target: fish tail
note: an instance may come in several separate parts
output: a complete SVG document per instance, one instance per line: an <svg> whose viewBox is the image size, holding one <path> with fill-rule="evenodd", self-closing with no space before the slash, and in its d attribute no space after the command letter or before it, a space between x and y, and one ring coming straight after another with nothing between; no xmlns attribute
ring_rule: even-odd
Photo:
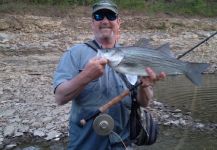
<svg viewBox="0 0 217 150"><path fill-rule="evenodd" d="M205 63L187 63L187 67L186 71L187 70L186 74L187 78L191 80L194 84L198 86L202 84L202 74L201 76L202 72L204 72L209 66L209 64Z"/></svg>

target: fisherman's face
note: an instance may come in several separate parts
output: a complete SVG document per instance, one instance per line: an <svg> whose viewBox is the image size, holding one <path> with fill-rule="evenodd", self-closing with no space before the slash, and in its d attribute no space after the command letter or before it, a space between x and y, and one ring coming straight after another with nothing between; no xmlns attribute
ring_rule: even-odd
<svg viewBox="0 0 217 150"><path fill-rule="evenodd" d="M111 40L116 42L117 41L119 37L120 21L120 20L117 15L113 12L105 9L106 10L100 10L93 14L92 27L94 34L96 39L100 41L105 40Z"/></svg>

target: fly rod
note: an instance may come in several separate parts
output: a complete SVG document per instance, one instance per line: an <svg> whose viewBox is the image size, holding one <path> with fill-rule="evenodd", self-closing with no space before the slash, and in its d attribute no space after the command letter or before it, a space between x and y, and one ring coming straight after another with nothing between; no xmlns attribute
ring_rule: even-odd
<svg viewBox="0 0 217 150"><path fill-rule="evenodd" d="M196 48L198 47L205 42L206 42L211 38L217 34L217 30L216 32L205 39L199 43L189 50L178 56L177 59L179 59L187 54L192 51Z"/></svg>

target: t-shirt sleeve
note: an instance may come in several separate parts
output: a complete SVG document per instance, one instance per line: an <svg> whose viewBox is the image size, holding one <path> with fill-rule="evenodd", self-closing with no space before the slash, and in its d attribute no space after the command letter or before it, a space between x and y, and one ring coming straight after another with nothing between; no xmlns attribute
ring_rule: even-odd
<svg viewBox="0 0 217 150"><path fill-rule="evenodd" d="M65 52L61 58L59 63L54 74L53 82L54 92L55 93L56 88L62 83L73 78L74 77L79 73L79 66L78 64L79 60L78 51L76 54L76 48L72 49L69 50Z"/></svg>

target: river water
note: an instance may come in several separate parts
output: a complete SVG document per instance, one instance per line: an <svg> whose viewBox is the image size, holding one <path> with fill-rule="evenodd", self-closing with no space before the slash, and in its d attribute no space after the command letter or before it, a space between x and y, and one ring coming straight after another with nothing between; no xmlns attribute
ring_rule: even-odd
<svg viewBox="0 0 217 150"><path fill-rule="evenodd" d="M216 150L217 148L217 136L212 134L212 133L201 132L189 130L187 130L175 128L161 127L160 130L160 134L158 139L156 143L150 146L144 146L139 148L139 150Z"/></svg>
<svg viewBox="0 0 217 150"><path fill-rule="evenodd" d="M156 86L155 91L155 95L158 100L163 103L169 106L172 106L179 109L183 112L190 112L190 113L194 120L198 120L202 123L213 123L217 124L217 75L213 74L209 75L203 75L203 82L202 86L198 87L194 86L185 76L172 76L163 81L160 81ZM155 145L149 146L144 146L139 148L139 150L217 150L217 136L215 132L201 131L189 129L184 129L165 126L160 126L160 135ZM35 143L31 141L32 142L27 142L18 148L18 147L14 149L19 150L58 150L66 148L66 142L55 142L50 145L44 141L44 144Z"/></svg>
<svg viewBox="0 0 217 150"><path fill-rule="evenodd" d="M173 106L185 112L191 112L191 116L195 119L200 120L200 122L206 123L210 122L217 123L217 75L215 74L205 74L207 75L203 75L203 83L202 85L197 87L198 86L193 85L185 76L172 76L163 81L158 84L157 84L155 92L156 98L161 102L170 106Z"/></svg>
<svg viewBox="0 0 217 150"><path fill-rule="evenodd" d="M155 94L157 99L161 102L169 106L173 106L176 108L180 109L184 112L190 112L193 119L205 124L210 123L217 124L217 75L203 75L203 82L202 86L198 87L194 86L185 76L173 76L168 78L164 81L160 82L157 86L155 90ZM157 143L152 146L146 147L141 147L141 149L154 150L217 150L217 137L216 132L192 130L193 129L182 129L166 127L161 126L160 131L160 135Z"/></svg>

